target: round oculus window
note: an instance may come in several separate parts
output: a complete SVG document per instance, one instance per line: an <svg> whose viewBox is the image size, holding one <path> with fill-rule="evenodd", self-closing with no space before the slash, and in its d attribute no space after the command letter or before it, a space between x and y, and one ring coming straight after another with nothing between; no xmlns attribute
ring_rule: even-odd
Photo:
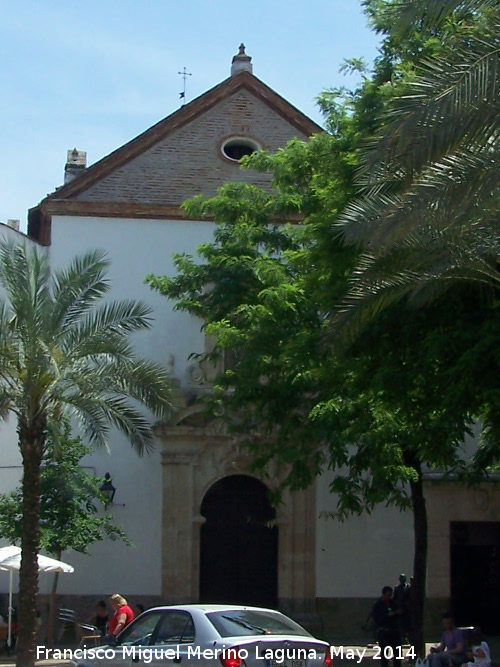
<svg viewBox="0 0 500 667"><path fill-rule="evenodd" d="M222 152L225 157L233 161L239 161L242 157L253 154L255 152L261 149L260 145L252 139L245 137L234 137L225 141L222 146Z"/></svg>

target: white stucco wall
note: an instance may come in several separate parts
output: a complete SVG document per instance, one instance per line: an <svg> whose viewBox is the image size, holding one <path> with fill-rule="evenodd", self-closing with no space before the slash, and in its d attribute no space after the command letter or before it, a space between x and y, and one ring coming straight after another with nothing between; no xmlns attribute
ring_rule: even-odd
<svg viewBox="0 0 500 667"><path fill-rule="evenodd" d="M16 420L14 415L10 414L1 424L0 429L0 492L7 493L13 490L18 486L22 476L22 465L21 456L17 444Z"/></svg>
<svg viewBox="0 0 500 667"><path fill-rule="evenodd" d="M174 252L194 253L198 245L211 239L214 225L204 222L54 217L52 223L52 245L50 250L53 267L66 265L75 255L97 248L104 249L109 255L111 262L109 277L112 284L109 299L130 299L146 301L154 310L154 326L151 331L138 334L134 339L138 354L166 365L173 358L173 374L185 385L189 383L186 374L189 365L188 356L194 351L203 351L203 335L200 330L201 321L184 313L174 312L174 304L145 286L144 277L149 272L165 275L174 275L172 256ZM116 490L115 502L127 505L112 507L112 514L135 544L133 548L107 540L92 547L92 558L72 553L65 556L75 567L75 574L60 579L60 591L101 595L108 592L121 591L125 594L156 595L160 593L161 551L161 491L162 475L160 454L158 450L149 456L139 458L123 436L115 432L111 440L110 453L97 452L84 463L94 467L97 475L101 476L110 471Z"/></svg>
<svg viewBox="0 0 500 667"><path fill-rule="evenodd" d="M134 340L138 354L167 365L173 353L175 362L174 373L178 378L183 378L188 365L187 356L195 350L202 349L203 338L200 332L201 322L184 313L174 312L174 304L158 293L151 291L144 281L145 275L150 272L162 275L174 275L172 253L194 253L197 246L211 239L215 225L206 222L150 220L103 218L74 218L62 216L52 218L52 243L50 251L54 267L66 265L75 255L97 248L105 250L111 261L109 275L112 285L110 298L141 300L148 303L153 309L154 327L151 331L138 334Z"/></svg>
<svg viewBox="0 0 500 667"><path fill-rule="evenodd" d="M398 581L399 573L406 573L409 578L413 568L413 521L411 512L403 512L380 505L371 515L353 516L343 523L329 518L318 518L316 529L316 597L326 598L377 597L383 585L394 586ZM322 512L335 512L337 497L329 492L330 474L325 473L317 481L317 493L316 498L318 514Z"/></svg>
<svg viewBox="0 0 500 667"><path fill-rule="evenodd" d="M149 272L164 275L174 275L173 252L193 254L199 244L212 240L214 225L208 222L66 217L53 217L51 259L54 266L65 266L75 255L97 248L104 249L110 256L111 299L141 299L153 307L155 320L153 330L136 335L135 341L138 353L166 365L173 359L172 374L185 386L189 384L189 354L202 350L204 342L200 321L184 313L175 312L173 303L144 285L144 276ZM161 561L161 498L162 474L159 450L148 456L140 459L121 435L116 432L112 436L110 452L98 451L85 461L100 477L109 471L117 490L112 514L135 544L133 548L107 540L91 547L92 557L71 553L65 554L65 559L75 566L75 574L60 577L59 592L64 593L102 595L117 591L127 595L156 595L160 593ZM343 523L330 519L316 518L316 596L323 598L376 597L384 584L394 585L400 572L411 573L413 556L412 514L381 506L371 514L354 517ZM0 492L9 491L17 485L21 472L14 419L10 419L0 430ZM317 512L335 511L336 498L329 493L329 475L325 474L317 481L316 494ZM17 233L0 224L0 232L18 238ZM0 591L6 592L8 578L0 576ZM45 592L50 583L41 578L41 591Z"/></svg>
<svg viewBox="0 0 500 667"><path fill-rule="evenodd" d="M189 384L187 369L192 364L187 358L192 351L203 351L203 335L200 330L201 322L183 313L174 312L172 303L162 296L151 291L144 283L144 277L149 271L163 275L173 275L172 253L177 252L194 253L198 245L211 239L214 225L206 222L107 219L54 217L52 229L51 261L54 267L65 266L75 255L98 248L103 249L109 254L111 265L109 275L112 285L109 298L115 300L130 299L146 301L154 310L154 328L150 331L138 334L134 340L138 354L167 365L173 360L172 374L184 385ZM64 555L65 559L75 566L75 574L60 577L59 592L102 595L119 590L125 594L156 595L160 593L161 549L161 495L162 474L159 450L140 459L123 436L114 431L110 444L110 452L99 451L84 461L99 477L110 471L117 490L112 514L136 546L130 548L120 542L105 541L92 546L91 557L70 552ZM18 485L22 471L17 444L15 420L11 418L0 430L0 492L8 492ZM20 234L0 224L0 233L18 240ZM8 577L0 577L0 591L7 591ZM41 577L40 592L46 592L50 584Z"/></svg>

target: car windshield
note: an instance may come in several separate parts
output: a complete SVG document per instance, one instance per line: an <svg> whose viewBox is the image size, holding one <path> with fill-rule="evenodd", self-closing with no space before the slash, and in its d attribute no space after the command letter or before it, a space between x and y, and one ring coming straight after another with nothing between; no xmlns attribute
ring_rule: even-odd
<svg viewBox="0 0 500 667"><path fill-rule="evenodd" d="M286 635L311 636L306 630L296 623L278 612L259 610L227 610L207 613L207 617L211 622L222 637L227 637L247 635Z"/></svg>
<svg viewBox="0 0 500 667"><path fill-rule="evenodd" d="M161 612L150 612L141 616L122 631L118 639L118 645L122 645L126 646L133 645L149 645L153 632L161 617Z"/></svg>

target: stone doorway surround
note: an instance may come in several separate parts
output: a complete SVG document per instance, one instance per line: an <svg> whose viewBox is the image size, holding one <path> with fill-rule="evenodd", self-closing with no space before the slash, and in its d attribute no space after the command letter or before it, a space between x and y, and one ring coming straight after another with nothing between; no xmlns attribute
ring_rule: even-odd
<svg viewBox="0 0 500 667"><path fill-rule="evenodd" d="M226 433L221 422L215 420L207 424L196 423L199 414L196 408L189 414L177 419L175 424L165 424L157 428L156 433L162 447L163 484L162 507L162 598L170 604L199 602L200 528L205 519L200 514L201 503L206 492L215 482L228 475L247 474L251 456L240 451L234 438ZM304 613L314 609L315 593L315 544L316 512L315 485L305 491L284 493L281 505L277 508L276 521L279 531L278 560L278 592L279 604L284 609ZM257 477L272 490L280 478L280 474L270 470L268 478ZM195 424L188 424L194 418Z"/></svg>

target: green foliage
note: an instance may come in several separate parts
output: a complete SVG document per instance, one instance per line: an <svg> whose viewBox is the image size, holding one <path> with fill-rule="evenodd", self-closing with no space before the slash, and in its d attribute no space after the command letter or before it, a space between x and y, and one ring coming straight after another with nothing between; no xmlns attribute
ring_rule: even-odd
<svg viewBox="0 0 500 667"><path fill-rule="evenodd" d="M324 135L306 144L294 141L275 155L260 154L247 160L245 166L272 171L277 193L265 193L250 185L225 185L215 199L197 198L186 205L191 217L211 216L218 220L214 241L197 249L203 261L187 256L176 256L176 277L147 277L150 286L176 301L176 307L205 319L206 332L215 336L218 344L211 358L230 351L235 363L218 378L214 388L214 410L231 416L231 428L240 435L253 454L255 468L268 470L272 462L288 470L283 483L294 489L303 488L328 467L333 473L332 491L339 493L338 517L371 509L379 502L408 507L407 482L421 476L421 464L448 467L458 464L461 442L472 420L465 404L452 405L443 399L446 382L434 351L430 354L427 347L428 321L416 315L409 317L401 308L384 319L351 349L332 349L330 319L344 298L360 251L343 243L330 224L351 196L352 150L345 148L346 138ZM305 216L300 225L277 223L276 216L286 220L287 209L290 217L298 211ZM442 311L442 325L451 330L448 311Z"/></svg>
<svg viewBox="0 0 500 667"><path fill-rule="evenodd" d="M327 466L335 473L332 490L339 492L339 516L372 508L377 501L407 506L407 482L421 478L423 466L463 469L461 444L476 416L490 414L490 435L497 431L488 399L495 390L493 384L484 385L484 392L472 392L469 380L480 363L481 340L496 315L489 301L467 290L458 290L451 301L435 295L436 304L422 312L406 309L407 284L414 279L415 266L410 263L407 249L414 237L407 239L399 255L392 256L392 282L386 285L369 272L370 257L362 246L344 244L345 224L340 230L336 222L347 205L354 211L355 177L360 152L376 129L392 148L396 142L412 143L388 112L420 82L415 78L432 56L438 63L453 46L470 47L488 21L460 2L434 23L424 18L410 25L407 10L417 4L379 1L363 3L377 30L385 34L380 56L375 63L370 77L363 63L353 60L346 66L364 70L364 80L355 92L338 89L323 92L319 99L330 133L314 137L308 144L294 140L276 154L258 153L242 161L244 167L273 174L274 193L267 193L247 184L228 184L212 200L198 197L184 205L189 217L217 219L214 242L198 248L199 258L176 256L176 278L148 276L150 286L176 301L176 307L204 318L207 332L216 336L217 346L211 358L230 350L236 362L215 384L215 398L228 415L238 415L231 428L244 435L259 468L266 468L272 461L288 465L285 484L297 489L307 484ZM370 311L370 327L351 344L339 340L332 328L345 306L359 297L351 286L361 284L367 295L387 289L388 314L375 307ZM446 261L441 244L427 246L422 263ZM430 151L429 142L411 144L415 153ZM371 229L366 217L359 229L360 241ZM387 163L373 161L370 170L384 172ZM424 128L433 113L422 107L423 121Z"/></svg>
<svg viewBox="0 0 500 667"><path fill-rule="evenodd" d="M354 58L344 66L361 72L364 78L357 90L331 89L318 97L328 131L306 143L294 141L273 155L262 151L241 161L245 168L272 173L274 190L268 193L248 185L226 184L213 199L198 197L184 205L189 216L217 220L214 242L198 247L198 257L177 255L175 277L147 276L150 286L176 302L176 307L201 317L218 342L208 361L231 356L233 362L216 379L208 409L222 415L252 454L254 467L262 474L277 474L290 489L306 488L319 474L327 474L337 498L336 519L371 510L379 502L414 511L415 561L414 641L422 650L427 534L423 479L425 470L469 471L462 443L479 415L486 419L487 435L473 462L476 481L500 457L496 349L483 346L497 337L496 302L490 291L478 292L463 284L450 295L437 288L430 306L416 277L448 267L451 279L464 256L477 259L470 271L494 274L483 257L497 258L496 237L488 233L495 217L498 181L486 167L488 158L495 165L498 113L481 126L474 112L492 102L494 90L486 75L499 72L491 46L491 22L497 2L366 0L363 4L375 28L384 35L381 52L371 71ZM481 150L438 164L432 173L425 172L426 161L447 145L455 145L466 134L482 139ZM450 210L462 219L444 245L440 235L450 221L446 207L433 201L437 182L448 181ZM480 66L481 35L492 58ZM360 177L370 196L358 202ZM482 192L481 217L473 193L477 187ZM404 189L414 176L418 187L407 196ZM470 69L457 67L464 54L469 54ZM456 66L450 72L443 67L453 52ZM471 196L464 208L459 197L464 190ZM426 309L408 308L421 297ZM419 212L420 228L412 223L413 212ZM386 272L376 261L388 263ZM394 252L383 254L388 244Z"/></svg>
<svg viewBox="0 0 500 667"><path fill-rule="evenodd" d="M81 438L71 436L70 424L64 423L58 439L57 454L54 442L49 440L41 469L40 547L58 558L62 552L73 550L87 555L91 545L106 538L130 542L121 528L113 524L113 517L107 513L102 513L104 499L100 491L101 479L97 478L82 466L82 458L90 453L91 449L83 443ZM0 496L0 536L13 544L18 544L21 540L22 510L22 491L20 487L14 492Z"/></svg>
<svg viewBox="0 0 500 667"><path fill-rule="evenodd" d="M421 59L412 80L405 89L398 91L383 119L382 129L364 152L359 181L365 196L351 203L341 218L342 231L350 242L363 243L364 251L354 276L343 319L354 334L382 309L407 296L418 305L440 297L447 290L460 290L463 283L492 287L490 294L495 295L500 285L498 269L498 227L499 110L500 68L499 63L500 5L497 0L435 0L427 2L405 0L393 3L390 12L394 34L403 41L418 28L419 33L444 34L445 40L434 56Z"/></svg>

